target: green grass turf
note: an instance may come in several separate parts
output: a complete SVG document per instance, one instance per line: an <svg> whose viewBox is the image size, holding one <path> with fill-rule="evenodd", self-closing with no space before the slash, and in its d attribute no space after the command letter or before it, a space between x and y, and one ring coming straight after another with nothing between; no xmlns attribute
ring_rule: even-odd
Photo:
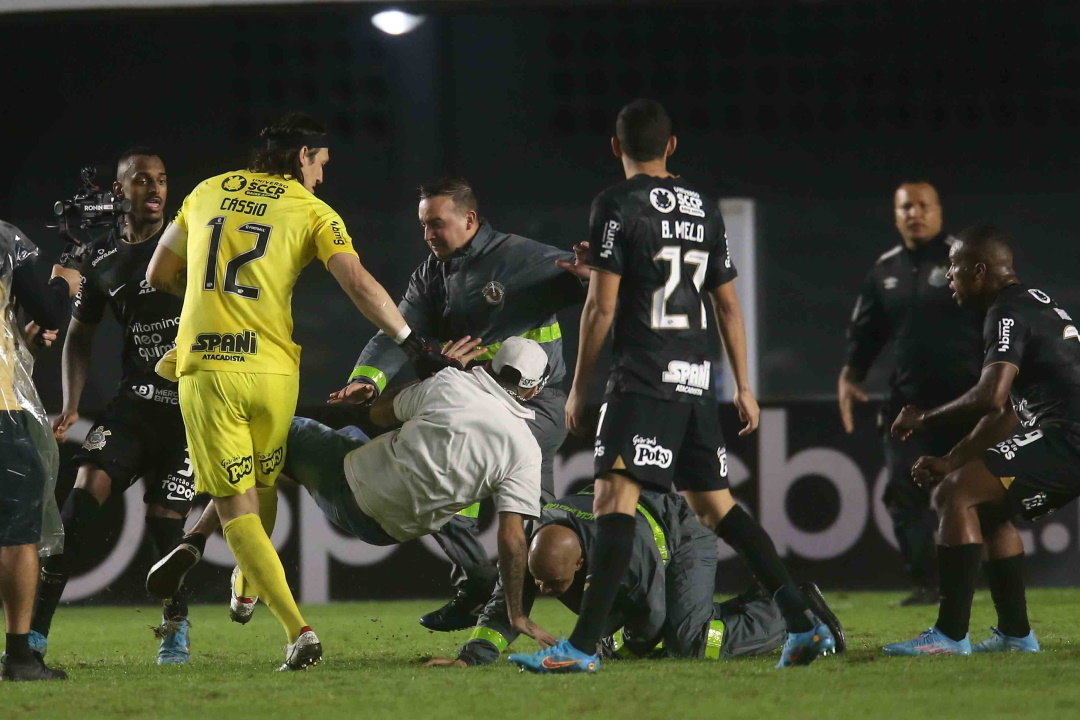
<svg viewBox="0 0 1080 720"><path fill-rule="evenodd" d="M538 718L859 718L1067 718L1080 716L1080 628L1075 620L1080 590L1035 590L1029 593L1032 619L1045 651L1037 655L1000 655L959 658L883 658L882 643L910 638L933 622L934 608L897 608L898 593L826 593L848 630L849 648L845 655L825 658L806 668L773 670L777 656L730 661L631 661L607 663L593 676L535 676L519 673L505 661L483 668L423 668L421 657L451 654L468 633L432 634L415 623L437 601L342 603L305 608L306 619L318 630L327 654L323 664L303 673L274 673L282 658L283 633L263 605L247 627L229 623L225 606L192 607L194 659L188 666L160 667L155 664L156 643L149 629L157 611L148 607L61 608L54 623L48 660L70 672L68 683L0 684L0 718L286 718L324 720L347 718L530 720ZM541 601L533 618L557 634L570 632L573 617L554 601ZM977 640L995 617L987 595L977 594L972 620ZM533 650L533 641L518 641L516 649Z"/></svg>

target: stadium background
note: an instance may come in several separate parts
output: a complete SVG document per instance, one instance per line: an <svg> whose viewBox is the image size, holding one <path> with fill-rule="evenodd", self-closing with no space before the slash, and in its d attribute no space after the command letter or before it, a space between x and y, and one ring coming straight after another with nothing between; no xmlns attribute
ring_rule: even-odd
<svg viewBox="0 0 1080 720"><path fill-rule="evenodd" d="M371 27L372 4L0 14L0 38L10 63L0 82L7 109L0 122L7 149L7 172L0 176L0 216L25 229L49 254L60 247L45 225L53 202L73 193L80 165L95 163L109 176L113 157L126 146L146 143L158 148L170 171L170 210L201 178L242 165L260 124L285 109L304 109L328 121L334 140L323 197L343 214L364 261L395 296L425 252L415 218L415 186L447 171L470 177L493 225L565 247L583 238L590 197L620 176L606 146L615 111L632 96L653 95L670 106L681 138L676 170L712 182L719 195L757 201L761 394L771 409L757 438L731 447L750 472L764 463L763 488L749 481L738 491L786 551L797 573L836 587L900 587L903 575L872 503L882 465L869 407L852 439L841 435L833 395L846 321L858 283L877 255L895 242L889 197L900 178L927 178L942 192L947 230L989 221L1011 230L1021 243L1021 275L1075 311L1080 305L1075 276L1076 129L1080 122L1080 18L1068 0L1024 2L738 2L666 5L445 3L411 6L428 14L427 22L408 36L388 37ZM382 555L343 545L344 562L314 548L328 539L313 528L304 556L304 507L291 501L294 521L282 548L303 598L390 597L445 593L445 565L420 542ZM302 403L312 414L345 374L373 329L354 314L326 273L308 271L295 294L296 339L304 346ZM1033 580L1045 584L1077 583L1077 513L1072 507L1030 536ZM115 390L119 331L109 320L98 334L92 380L83 398L84 416L92 417ZM93 597L111 602L139 601L144 556ZM41 358L37 374L48 411L60 408L59 352ZM559 483L570 487L588 472L578 445L569 444ZM575 351L576 314L562 317L568 356ZM723 586L742 582L737 562L722 564ZM887 364L876 371L871 387L882 391ZM211 566L201 571L226 577L228 568ZM138 543L123 531L112 543Z"/></svg>

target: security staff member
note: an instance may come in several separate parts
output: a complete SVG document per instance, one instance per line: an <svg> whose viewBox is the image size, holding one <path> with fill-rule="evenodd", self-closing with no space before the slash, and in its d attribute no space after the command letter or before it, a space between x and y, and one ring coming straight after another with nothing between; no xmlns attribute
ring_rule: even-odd
<svg viewBox="0 0 1080 720"><path fill-rule="evenodd" d="M542 481L544 500L553 499L553 462L566 434L564 414L566 395L559 386L565 376L561 332L555 312L584 301L587 272L576 254L584 255L587 244L578 245L572 253L513 234L498 231L479 215L477 198L467 180L449 177L420 187L419 219L432 254L415 270L399 308L409 325L425 336L443 341L469 336L483 339L487 350L476 359L478 363L492 358L507 337L520 336L537 341L549 356L551 368L549 384L529 402L537 417L528 423L543 452ZM477 510L475 506L464 511L434 536L453 563L452 579L457 592L449 604L420 618L420 623L431 630L450 631L471 626L492 591L498 573L477 538ZM406 357L387 335L379 332L364 348L345 388L331 395L330 402L364 402L379 394L406 363Z"/></svg>
<svg viewBox="0 0 1080 720"><path fill-rule="evenodd" d="M942 209L936 189L926 181L901 183L894 196L895 224L902 242L880 256L865 279L848 326L846 359L838 379L838 401L845 432L854 432L853 404L867 399L859 385L886 343L894 341L895 367L890 378L890 397L881 415L891 421L903 406L935 407L964 392L978 380L981 351L981 314L957 307L946 279L949 249L956 240L942 231ZM938 520L929 505L929 492L911 482L911 466L922 455L939 456L947 452L963 434L963 429L945 425L902 444L888 436L888 425L884 424L884 446L888 477L885 500L904 561L915 588L900 605L936 604L938 600L933 535Z"/></svg>
<svg viewBox="0 0 1080 720"><path fill-rule="evenodd" d="M779 610L769 596L753 591L721 603L713 603L717 560L715 535L699 523L682 495L643 489L637 509L631 563L622 579L609 624L610 632L601 644L606 656L695 658L716 659L768 653L780 647L786 638L786 626ZM579 613L589 554L595 552L597 530L591 491L566 496L543 507L538 531L531 542L529 557L531 580L525 592L526 607L531 605L536 593L556 597L573 613ZM485 608L469 640L459 649L456 659L434 659L427 664L435 666L471 666L491 663L520 635L509 626L501 586ZM844 631L815 586L809 583L804 586L817 614L827 621L839 644Z"/></svg>

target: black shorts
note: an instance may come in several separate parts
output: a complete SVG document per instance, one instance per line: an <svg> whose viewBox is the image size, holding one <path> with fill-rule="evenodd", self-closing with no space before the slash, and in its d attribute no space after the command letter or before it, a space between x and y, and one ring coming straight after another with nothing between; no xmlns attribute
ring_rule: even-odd
<svg viewBox="0 0 1080 720"><path fill-rule="evenodd" d="M112 482L112 493L122 493L141 477L146 478L147 490L143 500L147 503L161 506L187 516L195 495L195 478L188 456L185 431L179 406L171 406L121 395L113 399L88 434L81 449L74 458L76 465L94 464L108 474Z"/></svg>
<svg viewBox="0 0 1080 720"><path fill-rule="evenodd" d="M700 404L668 401L635 394L618 393L607 395L601 409L594 449L594 469L596 475L610 472L616 459L621 457L626 467L625 473L639 483L664 490L711 491L729 488L724 438L719 424L718 407L713 399Z"/></svg>
<svg viewBox="0 0 1080 720"><path fill-rule="evenodd" d="M1011 511L1032 521L1065 505L1080 495L1080 454L1056 427L1034 430L1014 436L983 452L982 460L991 473L1001 478L1006 487L1006 498Z"/></svg>
<svg viewBox="0 0 1080 720"><path fill-rule="evenodd" d="M30 414L22 410L2 410L0 414L0 546L14 546L39 543L41 535L44 491L48 480L44 463L33 441L30 423L36 422Z"/></svg>

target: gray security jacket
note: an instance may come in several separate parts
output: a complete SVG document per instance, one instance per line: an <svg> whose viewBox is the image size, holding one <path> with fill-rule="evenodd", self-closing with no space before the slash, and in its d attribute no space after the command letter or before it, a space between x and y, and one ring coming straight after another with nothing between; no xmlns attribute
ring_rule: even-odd
<svg viewBox="0 0 1080 720"><path fill-rule="evenodd" d="M516 235L497 231L484 219L472 241L447 260L442 261L431 255L414 271L399 310L414 331L439 342L457 339L466 335L482 338L487 349L477 360L482 361L494 356L503 340L511 336L521 336L538 341L545 349L551 361L550 384L558 387L566 373L562 352L561 329L554 314L559 310L583 302L586 292L584 284L571 274L555 265L555 259L574 261L572 253ZM390 337L380 331L364 348L349 379L371 381L381 391L408 360Z"/></svg>

